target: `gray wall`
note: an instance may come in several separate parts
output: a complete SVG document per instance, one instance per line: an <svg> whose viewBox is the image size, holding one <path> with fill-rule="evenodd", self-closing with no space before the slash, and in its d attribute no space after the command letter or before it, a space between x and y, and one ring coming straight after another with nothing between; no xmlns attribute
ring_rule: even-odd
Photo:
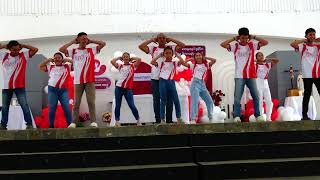
<svg viewBox="0 0 320 180"><path fill-rule="evenodd" d="M45 58L42 54L37 54L32 58L28 61L27 65L26 74L26 87L27 99L32 112L34 117L40 115L41 113L42 108L46 106L47 104L47 96L43 90L46 85L47 87L48 81L48 74L43 72L38 69L38 64Z"/></svg>
<svg viewBox="0 0 320 180"><path fill-rule="evenodd" d="M287 97L287 90L291 88L291 85L290 76L289 72L283 72L290 69L290 64L294 65L293 66L294 71L295 70L299 70L301 67L301 59L299 53L298 53L294 51L277 51L266 57L274 57L279 59L279 63L270 70L269 75L269 80L268 78L272 98L276 98L280 100L279 101L280 105L284 105L285 98ZM294 88L298 87L297 86L297 77L299 73L300 72L296 72L294 73L295 77L293 81Z"/></svg>

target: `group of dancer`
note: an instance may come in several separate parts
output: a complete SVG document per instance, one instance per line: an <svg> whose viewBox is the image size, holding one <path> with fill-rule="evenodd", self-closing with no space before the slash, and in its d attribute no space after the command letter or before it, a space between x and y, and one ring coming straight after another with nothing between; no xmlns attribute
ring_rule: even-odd
<svg viewBox="0 0 320 180"><path fill-rule="evenodd" d="M52 58L46 59L39 64L39 69L49 74L48 89L49 115L50 128L54 127L55 112L59 101L63 109L69 128L75 128L79 118L79 109L82 96L85 91L90 115L91 127L98 127L95 114L94 57L107 44L102 41L89 39L87 33L81 32L73 40L59 48L59 52L55 53ZM152 75L151 79L152 85L153 105L156 123L172 123L173 103L175 107L177 122L182 124L180 103L174 80L173 80L177 67L182 65L194 71L190 89L191 95L191 124L198 118L198 104L199 96L203 99L208 110L208 118L212 120L213 101L205 84L207 77L208 71L217 60L206 56L200 52L196 52L192 58L184 60L179 53L185 44L160 32L156 37L146 40L139 45L139 49L147 54L151 55ZM241 122L241 107L240 103L245 85L249 88L254 104L254 115L257 121L265 121L263 115L263 99L266 103L266 120L271 121L272 102L268 82L268 75L271 67L279 61L273 58L264 58L263 52L255 52L268 44L267 40L250 34L248 28L239 28L238 36L228 39L221 43L222 47L234 54L235 65L234 118L234 122ZM27 126L27 129L32 128L32 121L25 90L25 74L27 61L37 53L38 49L29 45L21 44L17 41L12 40L7 45L0 45L1 49L5 48L9 51L0 51L0 58L3 67L4 83L2 94L2 110L1 129L7 129L9 109L14 92L22 109ZM312 91L313 82L320 93L320 45L317 44L320 40L315 37L316 32L312 27L305 31L305 39L293 41L290 45L301 53L302 72L305 90L303 101L303 120L311 119L307 116L309 99ZM124 96L137 122L137 126L141 124L139 113L135 105L132 91L135 68L141 63L141 57L130 57L130 53L124 52L121 57L112 58L111 64L119 70L120 76L116 83L115 94L115 113L116 127L120 127L120 113L122 98ZM67 85L71 71L74 71L74 101L72 114L69 105L69 99ZM78 48L69 48L73 44L78 44ZM179 61L174 61L175 56Z"/></svg>

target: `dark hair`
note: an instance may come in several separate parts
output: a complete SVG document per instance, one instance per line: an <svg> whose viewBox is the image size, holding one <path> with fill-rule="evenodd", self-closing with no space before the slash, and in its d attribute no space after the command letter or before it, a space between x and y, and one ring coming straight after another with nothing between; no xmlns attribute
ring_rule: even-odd
<svg viewBox="0 0 320 180"><path fill-rule="evenodd" d="M7 48L10 49L14 46L20 46L20 43L19 42L15 40L10 40L12 41L9 41L8 45L7 43Z"/></svg>
<svg viewBox="0 0 320 180"><path fill-rule="evenodd" d="M308 34L313 32L316 33L316 30L312 28L308 28L305 32L305 36L309 35Z"/></svg>
<svg viewBox="0 0 320 180"><path fill-rule="evenodd" d="M129 55L129 59L130 58L130 54L128 52L124 52L122 55L122 56L126 54Z"/></svg>
<svg viewBox="0 0 320 180"><path fill-rule="evenodd" d="M257 52L255 56L257 59L258 54L262 54L263 56L263 53L261 52Z"/></svg>
<svg viewBox="0 0 320 180"><path fill-rule="evenodd" d="M63 58L62 59L64 58L62 53L58 52L57 52L53 55L56 56L54 55L59 55Z"/></svg>
<svg viewBox="0 0 320 180"><path fill-rule="evenodd" d="M245 27L243 27L238 30L238 34L239 36L243 35L247 36L245 35L249 35L249 29Z"/></svg>
<svg viewBox="0 0 320 180"><path fill-rule="evenodd" d="M78 33L77 37L79 37L83 35L87 35L87 33L83 32L79 32L81 33Z"/></svg>
<svg viewBox="0 0 320 180"><path fill-rule="evenodd" d="M194 59L197 53L199 53L203 56L205 55L200 51L196 51L193 55Z"/></svg>
<svg viewBox="0 0 320 180"><path fill-rule="evenodd" d="M170 50L173 54L173 50L170 46L166 46L168 47L165 47L163 52L165 52L166 50Z"/></svg>

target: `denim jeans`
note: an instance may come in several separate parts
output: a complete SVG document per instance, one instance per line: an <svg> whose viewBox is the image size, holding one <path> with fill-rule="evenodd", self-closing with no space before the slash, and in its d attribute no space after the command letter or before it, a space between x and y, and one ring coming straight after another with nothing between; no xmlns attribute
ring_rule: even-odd
<svg viewBox="0 0 320 180"><path fill-rule="evenodd" d="M207 89L204 81L200 79L196 78L193 78L190 89L191 95L191 116L192 120L196 120L198 115L198 104L199 96L203 99L206 104L209 119L213 118L212 117L213 105L213 101Z"/></svg>
<svg viewBox="0 0 320 180"><path fill-rule="evenodd" d="M261 115L260 113L259 106L259 94L257 89L256 80L257 79L251 78L247 79L239 78L235 78L235 82L234 101L234 117L240 117L241 113L241 100L243 93L245 84L248 88L249 88L251 96L252 96L254 104L254 116L257 117Z"/></svg>
<svg viewBox="0 0 320 180"><path fill-rule="evenodd" d="M156 123L160 123L161 122L160 115L160 93L159 84L159 80L156 80L152 79L152 87L153 103L154 113L155 115ZM172 118L173 106L173 102L170 96L167 96L166 111L166 122L168 123L172 123Z"/></svg>
<svg viewBox="0 0 320 180"><path fill-rule="evenodd" d="M2 116L1 123L2 127L7 127L10 103L14 92L20 105L22 109L24 117L24 121L25 120L27 125L32 125L32 121L30 109L28 104L27 101L26 95L25 88L18 88L14 89L3 89L2 92Z"/></svg>
<svg viewBox="0 0 320 180"><path fill-rule="evenodd" d="M49 111L49 116L50 128L54 128L54 123L55 117L58 101L59 101L62 107L67 121L67 125L70 125L72 120L71 109L70 111L69 100L68 91L66 88L60 89L62 88L57 88L50 86L48 86L48 93Z"/></svg>
<svg viewBox="0 0 320 180"><path fill-rule="evenodd" d="M171 97L173 102L175 106L176 114L176 118L181 118L181 111L179 98L176 90L175 81L173 80L167 80L160 78L159 82L160 94L160 117L161 119L165 119L166 114L166 105L168 100L167 98L168 96ZM169 115L172 116L172 113ZM168 114L168 111L167 113Z"/></svg>
<svg viewBox="0 0 320 180"><path fill-rule="evenodd" d="M122 100L122 96L124 95L128 105L132 112L136 120L138 120L140 119L138 111L134 103L133 93L131 89L122 88L117 86L116 85L115 92L115 98L116 102L115 109L115 120L118 121L120 120L120 111Z"/></svg>

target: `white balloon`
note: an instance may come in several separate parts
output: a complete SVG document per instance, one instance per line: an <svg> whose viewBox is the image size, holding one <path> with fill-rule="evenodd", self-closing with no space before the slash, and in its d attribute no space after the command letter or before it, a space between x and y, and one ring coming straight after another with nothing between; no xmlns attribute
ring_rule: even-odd
<svg viewBox="0 0 320 180"><path fill-rule="evenodd" d="M285 112L282 117L283 117L283 121L292 121L293 119L293 115L288 113L286 110Z"/></svg>
<svg viewBox="0 0 320 180"><path fill-rule="evenodd" d="M216 106L214 106L213 109L213 114L219 114L221 111L220 107Z"/></svg>
<svg viewBox="0 0 320 180"><path fill-rule="evenodd" d="M219 119L223 121L227 116L226 112L222 111L221 111L219 115Z"/></svg>
<svg viewBox="0 0 320 180"><path fill-rule="evenodd" d="M44 91L47 95L48 93L48 86L45 86L44 89Z"/></svg>
<svg viewBox="0 0 320 180"><path fill-rule="evenodd" d="M182 53L181 57L184 61L186 58L187 57L183 54Z"/></svg>
<svg viewBox="0 0 320 180"><path fill-rule="evenodd" d="M256 118L253 113L250 117L249 115L249 122L256 122Z"/></svg>
<svg viewBox="0 0 320 180"><path fill-rule="evenodd" d="M210 122L208 116L203 116L200 120L201 123L209 123Z"/></svg>

